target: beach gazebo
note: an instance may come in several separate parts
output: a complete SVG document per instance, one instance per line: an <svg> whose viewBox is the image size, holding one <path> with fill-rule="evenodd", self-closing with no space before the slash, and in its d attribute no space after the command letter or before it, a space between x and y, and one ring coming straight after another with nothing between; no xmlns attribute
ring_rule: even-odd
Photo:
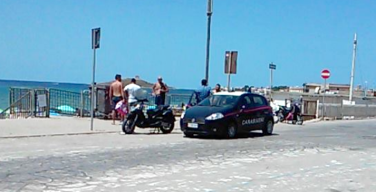
<svg viewBox="0 0 376 192"><path fill-rule="evenodd" d="M110 86L113 81L109 82L105 82L96 84L96 106L96 111L104 115L104 119L105 118L110 114L111 114L112 109L110 103L109 90ZM144 80L137 78L136 77L137 81L137 85L138 85L143 88L152 88L153 84ZM127 85L131 83L131 78L127 78L122 80L123 86L123 88ZM90 89L91 91L91 86Z"/></svg>

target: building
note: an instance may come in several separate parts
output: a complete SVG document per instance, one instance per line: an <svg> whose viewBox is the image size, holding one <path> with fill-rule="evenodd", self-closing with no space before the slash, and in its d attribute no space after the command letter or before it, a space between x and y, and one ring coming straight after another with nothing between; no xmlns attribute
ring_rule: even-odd
<svg viewBox="0 0 376 192"><path fill-rule="evenodd" d="M327 84L325 89L326 93L348 95L350 91L350 85L346 84L335 84L329 83ZM304 83L303 86L304 87L303 89L305 93L309 93L316 94L324 92L324 86L323 84L315 83Z"/></svg>
<svg viewBox="0 0 376 192"><path fill-rule="evenodd" d="M304 88L302 87L290 87L289 90L289 92L299 93L303 93L304 92Z"/></svg>

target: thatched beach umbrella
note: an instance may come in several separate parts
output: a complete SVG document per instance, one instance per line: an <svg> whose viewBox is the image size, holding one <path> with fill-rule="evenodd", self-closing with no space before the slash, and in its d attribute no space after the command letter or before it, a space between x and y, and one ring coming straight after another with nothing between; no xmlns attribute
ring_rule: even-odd
<svg viewBox="0 0 376 192"><path fill-rule="evenodd" d="M145 81L146 80L137 79L136 77L137 82L136 84L143 88L150 88L155 84ZM125 78L127 79L123 79L122 82L124 87L132 82L131 81L132 78ZM110 86L113 81L109 82L106 82L97 84L98 87L105 86Z"/></svg>

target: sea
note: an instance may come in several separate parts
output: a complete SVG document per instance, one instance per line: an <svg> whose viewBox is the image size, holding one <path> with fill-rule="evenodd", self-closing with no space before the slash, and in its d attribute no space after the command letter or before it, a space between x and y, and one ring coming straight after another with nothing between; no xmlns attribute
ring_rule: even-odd
<svg viewBox="0 0 376 192"><path fill-rule="evenodd" d="M45 82L29 81L7 80L0 80L0 109L4 109L8 107L9 107L9 91L10 87L34 88L51 88L69 91L76 92L80 92L84 90L88 90L89 88L89 84L68 83L54 82ZM178 103L183 102L188 99L187 98L191 94L193 90L187 89L170 89L170 90L169 94L174 95L174 99L175 103Z"/></svg>

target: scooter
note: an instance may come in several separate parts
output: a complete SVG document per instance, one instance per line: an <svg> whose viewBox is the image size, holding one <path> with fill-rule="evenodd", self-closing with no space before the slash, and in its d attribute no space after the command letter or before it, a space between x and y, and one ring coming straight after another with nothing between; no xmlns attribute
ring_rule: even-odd
<svg viewBox="0 0 376 192"><path fill-rule="evenodd" d="M125 121L123 122L122 127L123 132L127 134L132 134L134 131L136 126L140 128L158 128L165 134L171 133L173 131L175 122L176 120L173 114L172 109L168 106L159 106L155 109L147 109L145 113L145 103L149 101L146 99L141 100L137 100L136 106L131 109Z"/></svg>
<svg viewBox="0 0 376 192"><path fill-rule="evenodd" d="M288 119L289 114L291 111L291 110L284 106L280 106L280 107L277 113L280 122L289 121L291 121L293 125L294 124L301 125L303 124L303 120L302 116L300 112L297 114L297 118L296 120L292 119L293 120Z"/></svg>

